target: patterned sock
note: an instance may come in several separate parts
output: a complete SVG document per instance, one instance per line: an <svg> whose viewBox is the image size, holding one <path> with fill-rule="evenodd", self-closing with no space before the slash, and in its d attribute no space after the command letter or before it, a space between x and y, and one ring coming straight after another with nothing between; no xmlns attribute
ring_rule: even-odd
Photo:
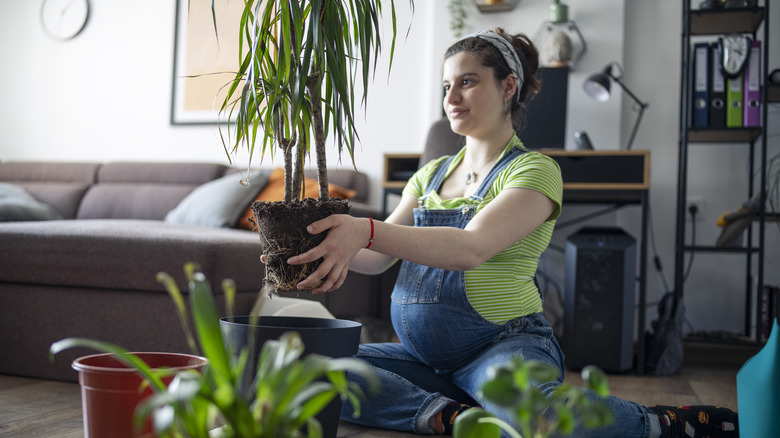
<svg viewBox="0 0 780 438"><path fill-rule="evenodd" d="M434 417L434 429L436 434L452 435L453 424L457 416L462 412L468 409L472 408L472 406L455 402L452 402L448 405Z"/></svg>
<svg viewBox="0 0 780 438"><path fill-rule="evenodd" d="M664 406L657 406L649 408L659 416L662 431L661 438L720 438L735 438L739 436L738 423L738 414L727 408L712 406L684 406L680 407Z"/></svg>

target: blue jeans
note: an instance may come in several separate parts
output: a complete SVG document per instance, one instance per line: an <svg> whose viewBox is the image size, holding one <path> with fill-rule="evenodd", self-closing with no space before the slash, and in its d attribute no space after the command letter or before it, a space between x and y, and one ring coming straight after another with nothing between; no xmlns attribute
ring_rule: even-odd
<svg viewBox="0 0 780 438"><path fill-rule="evenodd" d="M541 315L536 314L511 321L504 327L498 340L487 347L471 361L460 369L444 373L421 362L402 345L397 343L369 344L362 345L356 357L368 362L379 378L381 387L378 393L371 393L362 379L350 374L351 379L361 385L366 393L366 397L361 404L361 415L357 418L352 417L353 411L351 403L344 403L342 409L342 419L366 426L390 429L421 434L432 434L433 430L428 425L429 419L452 401L473 405L478 405L505 421L512 423L511 414L506 410L493 405L477 396L478 390L486 381L489 367L506 363L513 357L520 356L527 360L539 360L557 367L561 372L559 381L546 384L542 391L549 393L563 381L563 355L550 327ZM603 399L613 411L616 420L610 426L596 430L578 429L572 436L587 438L644 438L649 436L648 409L642 406L613 396Z"/></svg>

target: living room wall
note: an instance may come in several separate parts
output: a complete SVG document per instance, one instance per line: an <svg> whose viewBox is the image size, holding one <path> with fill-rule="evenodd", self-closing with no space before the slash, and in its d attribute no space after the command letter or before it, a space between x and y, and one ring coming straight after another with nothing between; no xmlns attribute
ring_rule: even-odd
<svg viewBox="0 0 780 438"><path fill-rule="evenodd" d="M191 161L228 162L214 126L173 126L169 124L173 73L175 1L143 0L131 1L90 0L91 14L85 30L73 40L63 42L50 39L41 28L39 17L41 1L0 0L0 97L0 160ZM635 116L628 101L617 91L607 103L594 102L582 92L583 79L613 60L623 63L626 83L639 97L650 103L633 148L651 150L652 244L662 262L667 283L672 282L674 265L674 225L677 173L681 7L679 1L595 0L587 2L569 1L571 18L576 21L588 44L588 52L570 78L566 146L572 148L574 130L587 130L597 149L620 149L625 144ZM373 205L380 206L383 153L421 152L429 124L440 116L440 68L442 51L453 42L446 0L417 0L413 17L402 0L396 2L400 36L390 77L386 74L387 54L378 68L366 111L358 122L362 143L356 152L357 168L370 176ZM741 330L744 280L743 265L731 259L697 256L688 283L686 301L688 319L696 330ZM690 194L705 200L697 240L712 243L720 231L713 223L720 213L737 208L744 199L744 159L740 148L719 147L692 159ZM513 12L481 15L471 1L466 3L469 15L466 32L497 26L532 35L548 15L550 0L520 0ZM767 283L780 283L777 228L769 227L767 239ZM634 236L639 236L638 209L630 209L597 222L621 226ZM655 302L665 290L664 282L650 264L648 271L648 299ZM541 266L562 283L562 255L550 250ZM780 44L773 44L769 68L780 67ZM777 123L770 121L770 140L777 150ZM773 8L770 29L779 29L778 8ZM588 208L569 206L565 214L568 219ZM571 230L556 234L555 244L561 247ZM731 189L723 190L723 178L734 179ZM242 153L234 161L244 165L248 158ZM336 165L339 158L331 152L329 163ZM655 308L648 309L648 319L655 317ZM278 165L279 161L262 163L266 166ZM341 165L350 166L347 156Z"/></svg>
<svg viewBox="0 0 780 438"><path fill-rule="evenodd" d="M83 32L70 41L54 41L45 34L39 22L40 1L1 0L0 34L3 60L0 85L4 98L0 105L4 123L0 153L1 160L37 159L66 160L162 160L227 161L215 126L171 126L170 120L176 1L141 0L130 2L92 0L89 20ZM399 37L392 74L387 75L388 50L383 53L366 110L357 122L362 142L356 153L357 168L371 175L374 204L380 204L383 153L421 151L429 125L441 115L440 68L443 50L455 40L448 26L447 0L417 1L413 15L404 1L397 1ZM612 59L622 59L623 0L598 0L588 5L572 7L572 17L577 19L591 46L580 70L573 73L569 130L587 126L595 143L604 148L618 148L620 96L605 104L596 104L581 93L575 82ZM548 15L548 1L525 2L508 14L480 14L474 4L467 2L469 18L466 32L500 25L510 31L533 34ZM331 146L330 162L335 165L339 158ZM240 164L248 161L244 153L235 157ZM346 156L343 165L350 165Z"/></svg>

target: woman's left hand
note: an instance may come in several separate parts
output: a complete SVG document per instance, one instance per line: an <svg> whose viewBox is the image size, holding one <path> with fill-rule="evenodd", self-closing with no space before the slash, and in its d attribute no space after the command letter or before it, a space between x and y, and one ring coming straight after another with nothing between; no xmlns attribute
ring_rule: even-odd
<svg viewBox="0 0 780 438"><path fill-rule="evenodd" d="M309 225L306 230L311 234L317 234L327 231L327 236L321 244L310 250L288 259L288 263L294 265L309 263L321 258L321 263L318 268L297 286L299 290L307 289L322 279L322 284L311 292L316 293L329 292L339 288L344 282L348 272L350 262L360 250L366 246L370 237L370 224L368 218L357 218L343 214L330 216Z"/></svg>

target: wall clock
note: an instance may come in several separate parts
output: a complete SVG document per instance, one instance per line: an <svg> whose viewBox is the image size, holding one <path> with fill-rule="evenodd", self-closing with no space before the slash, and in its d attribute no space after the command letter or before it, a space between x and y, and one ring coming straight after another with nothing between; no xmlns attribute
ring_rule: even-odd
<svg viewBox="0 0 780 438"><path fill-rule="evenodd" d="M724 77L732 79L738 77L743 71L750 55L751 42L751 38L747 36L739 34L729 34L719 38L719 47L721 56L720 63Z"/></svg>
<svg viewBox="0 0 780 438"><path fill-rule="evenodd" d="M79 34L85 26L89 15L89 4L88 0L43 0L41 11L41 24L46 33L51 37L58 40L67 40L72 38Z"/></svg>

